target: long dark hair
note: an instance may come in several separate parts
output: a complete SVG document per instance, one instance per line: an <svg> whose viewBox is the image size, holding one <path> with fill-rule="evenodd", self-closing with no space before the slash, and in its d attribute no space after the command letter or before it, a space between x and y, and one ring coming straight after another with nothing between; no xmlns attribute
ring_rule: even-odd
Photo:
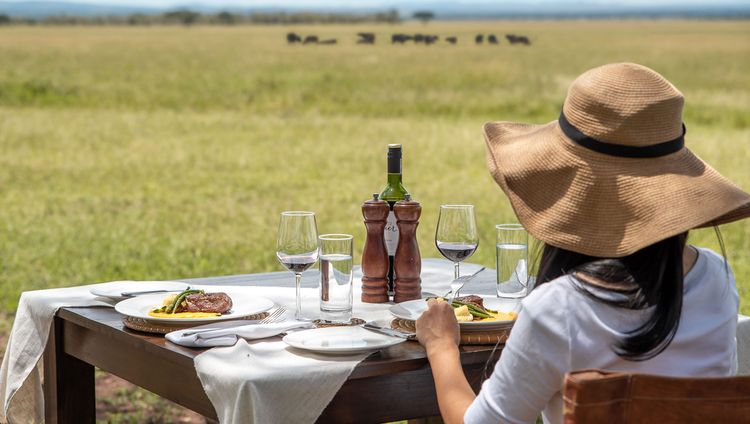
<svg viewBox="0 0 750 424"><path fill-rule="evenodd" d="M576 281L576 287L590 298L608 305L629 309L644 309L653 306L654 310L643 324L631 330L614 348L617 355L628 360L639 361L650 359L662 352L671 343L679 324L683 299L683 255L688 233L686 232L655 243L627 256L618 258L603 258L585 255L545 244L539 264L538 284L543 284L566 274L580 274ZM600 294L604 291L616 295L604 297Z"/></svg>

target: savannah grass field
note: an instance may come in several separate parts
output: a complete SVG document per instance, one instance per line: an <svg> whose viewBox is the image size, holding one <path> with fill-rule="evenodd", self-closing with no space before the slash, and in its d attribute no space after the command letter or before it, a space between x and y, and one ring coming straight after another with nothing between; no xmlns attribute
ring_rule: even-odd
<svg viewBox="0 0 750 424"><path fill-rule="evenodd" d="M432 241L440 203L474 203L481 232L480 250L470 260L494 267L494 224L515 220L509 204L486 170L481 125L488 120L508 120L543 123L556 119L570 82L583 71L608 62L629 61L644 64L663 74L684 93L687 146L744 189L750 190L750 21L592 21L502 22L496 21L365 26L115 27L0 27L0 333L7 332L21 291L123 279L165 279L281 270L274 253L279 211L293 209L317 211L319 231L354 233L357 260L365 237L359 205L385 183L385 144L396 142L404 144L404 183L424 207L418 237L424 257L439 257ZM741 291L743 313L750 314L750 221L721 227L724 243ZM459 36L458 45L390 45L390 34L419 32ZM474 45L476 33L528 34L533 46ZM285 34L288 30L338 39L337 46L286 45ZM692 232L692 243L719 249L713 229ZM375 31L379 36L375 46L355 45L358 31Z"/></svg>

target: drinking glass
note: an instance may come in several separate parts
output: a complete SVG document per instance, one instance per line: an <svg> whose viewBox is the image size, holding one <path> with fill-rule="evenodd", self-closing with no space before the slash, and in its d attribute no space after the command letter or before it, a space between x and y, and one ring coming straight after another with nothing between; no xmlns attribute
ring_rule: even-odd
<svg viewBox="0 0 750 424"><path fill-rule="evenodd" d="M496 228L497 234L496 249L497 297L514 298L519 298L527 295L528 279L528 233L520 224L498 224Z"/></svg>
<svg viewBox="0 0 750 424"><path fill-rule="evenodd" d="M352 316L353 294L353 236L346 234L326 234L319 236L320 268L320 303L321 319L328 322L337 323L350 323Z"/></svg>
<svg viewBox="0 0 750 424"><path fill-rule="evenodd" d="M472 255L477 248L479 240L474 210L474 205L441 205L435 239L437 248L443 256L454 263L454 279L457 279L460 275L459 263Z"/></svg>
<svg viewBox="0 0 750 424"><path fill-rule="evenodd" d="M318 247L316 221L314 212L302 211L287 211L281 213L277 242L277 257L281 264L295 274L296 296L296 310L295 315L296 319L303 319L301 309L301 274L315 263L318 258Z"/></svg>

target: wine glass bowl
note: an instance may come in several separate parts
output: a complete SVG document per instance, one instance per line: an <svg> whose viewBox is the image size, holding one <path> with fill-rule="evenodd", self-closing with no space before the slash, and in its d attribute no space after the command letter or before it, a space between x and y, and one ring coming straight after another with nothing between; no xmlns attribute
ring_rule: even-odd
<svg viewBox="0 0 750 424"><path fill-rule="evenodd" d="M301 304L301 273L315 264L318 258L318 236L314 212L304 211L286 211L281 213L278 233L276 254L280 263L295 274L296 298L296 311L295 315L297 319L302 319Z"/></svg>
<svg viewBox="0 0 750 424"><path fill-rule="evenodd" d="M437 228L435 238L436 246L443 256L454 263L454 279L458 279L460 275L459 263L463 261L471 256L477 249L479 240L474 209L474 205L441 205Z"/></svg>

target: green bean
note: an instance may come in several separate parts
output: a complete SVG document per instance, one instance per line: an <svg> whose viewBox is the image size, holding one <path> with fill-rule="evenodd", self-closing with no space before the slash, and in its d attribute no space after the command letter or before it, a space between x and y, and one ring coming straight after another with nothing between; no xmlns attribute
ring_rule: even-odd
<svg viewBox="0 0 750 424"><path fill-rule="evenodd" d="M188 289L177 295L177 296L172 304L169 309L168 313L175 313L177 309L184 299L189 295L198 293L202 293L205 291L196 289L190 290L192 289Z"/></svg>
<svg viewBox="0 0 750 424"><path fill-rule="evenodd" d="M474 316L482 318L491 318L492 316L482 308L476 305L469 303L465 303L460 301L454 300L452 306L457 307L463 306L467 306L470 313Z"/></svg>

